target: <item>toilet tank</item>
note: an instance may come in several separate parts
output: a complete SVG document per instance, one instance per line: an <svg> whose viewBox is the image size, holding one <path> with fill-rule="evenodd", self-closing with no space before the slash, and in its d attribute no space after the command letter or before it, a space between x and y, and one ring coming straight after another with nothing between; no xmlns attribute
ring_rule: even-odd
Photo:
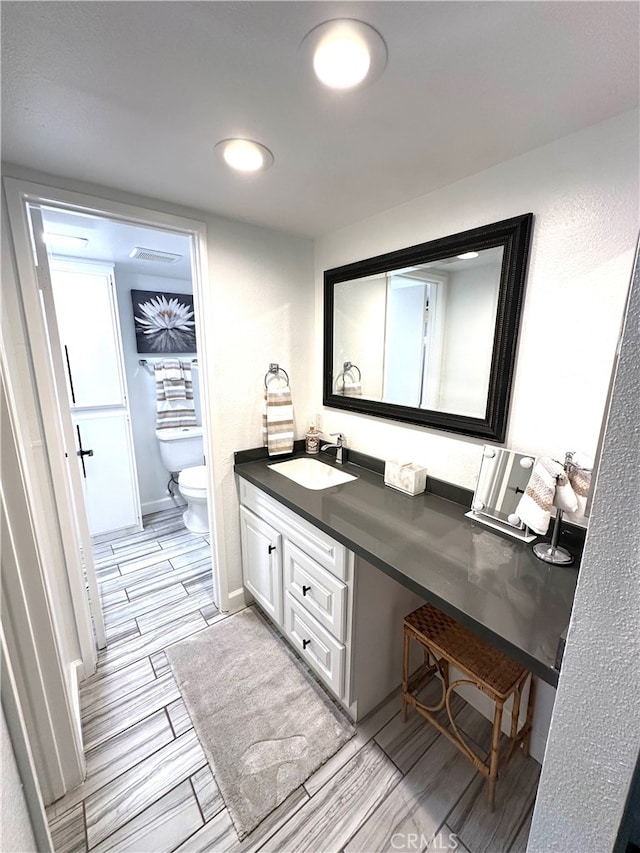
<svg viewBox="0 0 640 853"><path fill-rule="evenodd" d="M162 462L169 472L179 472L186 468L204 464L203 431L202 426L191 426L189 427L179 427L160 429L156 430Z"/></svg>

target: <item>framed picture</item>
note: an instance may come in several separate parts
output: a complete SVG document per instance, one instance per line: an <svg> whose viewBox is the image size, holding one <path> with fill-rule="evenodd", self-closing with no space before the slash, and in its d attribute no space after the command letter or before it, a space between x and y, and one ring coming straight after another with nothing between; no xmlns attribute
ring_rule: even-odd
<svg viewBox="0 0 640 853"><path fill-rule="evenodd" d="M138 353L159 354L196 353L196 343L193 296L189 294L158 291L131 290L137 349Z"/></svg>

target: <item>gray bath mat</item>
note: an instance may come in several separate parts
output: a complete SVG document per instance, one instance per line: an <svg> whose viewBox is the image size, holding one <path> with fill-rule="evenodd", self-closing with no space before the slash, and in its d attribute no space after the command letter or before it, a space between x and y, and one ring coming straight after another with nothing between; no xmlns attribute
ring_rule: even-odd
<svg viewBox="0 0 640 853"><path fill-rule="evenodd" d="M352 723L332 702L284 643L252 608L248 608L170 647L166 651L184 700L240 839L241 840L356 733Z"/></svg>

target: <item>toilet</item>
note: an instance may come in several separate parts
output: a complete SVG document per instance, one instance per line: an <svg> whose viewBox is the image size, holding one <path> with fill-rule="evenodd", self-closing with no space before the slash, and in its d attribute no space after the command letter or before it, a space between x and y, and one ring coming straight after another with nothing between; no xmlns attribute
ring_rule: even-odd
<svg viewBox="0 0 640 853"><path fill-rule="evenodd" d="M193 533L202 535L209 532L207 497L208 499L207 468L204 464L203 431L201 426L179 427L156 430L162 462L172 475L178 474L178 488L187 503L183 518L186 529Z"/></svg>

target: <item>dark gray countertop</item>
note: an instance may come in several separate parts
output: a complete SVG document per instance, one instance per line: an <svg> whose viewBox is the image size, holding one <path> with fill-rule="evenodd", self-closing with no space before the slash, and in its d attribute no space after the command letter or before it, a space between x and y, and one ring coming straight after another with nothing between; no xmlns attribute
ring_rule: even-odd
<svg viewBox="0 0 640 853"><path fill-rule="evenodd" d="M358 477L355 481L318 491L309 490L267 467L287 457L235 463L236 474L257 486L380 569L504 651L551 685L556 686L559 672L555 667L559 638L568 625L577 581L577 567L552 566L537 559L529 546L465 518L466 507L429 493L411 497L384 486L382 474L346 462L342 469ZM331 458L322 453L322 461L331 464Z"/></svg>

